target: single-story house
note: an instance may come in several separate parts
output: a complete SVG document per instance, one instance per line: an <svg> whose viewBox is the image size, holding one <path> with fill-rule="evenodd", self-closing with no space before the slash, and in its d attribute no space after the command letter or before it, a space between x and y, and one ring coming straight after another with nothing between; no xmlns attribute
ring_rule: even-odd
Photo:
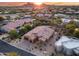
<svg viewBox="0 0 79 59"><path fill-rule="evenodd" d="M21 20L17 20L13 22L10 22L2 27L1 29L2 29L8 32L17 28L21 26L26 23L29 23L33 21L32 19L19 19Z"/></svg>
<svg viewBox="0 0 79 59"><path fill-rule="evenodd" d="M69 16L64 14L56 14L53 16L57 17L68 18L69 18Z"/></svg>
<svg viewBox="0 0 79 59"><path fill-rule="evenodd" d="M39 26L35 28L27 33L23 36L23 39L30 40L28 41L34 42L39 41L44 42L50 39L51 36L53 35L54 31L55 30L51 29L51 26Z"/></svg>
<svg viewBox="0 0 79 59"><path fill-rule="evenodd" d="M65 18L61 18L62 22L64 23L68 23L73 19Z"/></svg>

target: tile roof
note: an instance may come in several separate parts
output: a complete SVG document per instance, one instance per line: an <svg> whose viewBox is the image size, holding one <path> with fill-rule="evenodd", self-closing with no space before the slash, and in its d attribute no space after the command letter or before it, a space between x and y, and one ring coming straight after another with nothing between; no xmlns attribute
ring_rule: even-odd
<svg viewBox="0 0 79 59"><path fill-rule="evenodd" d="M4 31L9 31L13 29L16 29L16 27L21 26L25 23L33 22L32 21L32 19L19 19L21 20L17 20L13 22L9 22L8 24L3 26L2 29L6 30Z"/></svg>

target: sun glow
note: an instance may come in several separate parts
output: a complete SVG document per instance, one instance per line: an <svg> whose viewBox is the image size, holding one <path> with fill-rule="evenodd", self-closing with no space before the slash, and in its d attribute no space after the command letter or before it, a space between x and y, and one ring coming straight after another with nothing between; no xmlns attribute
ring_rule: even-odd
<svg viewBox="0 0 79 59"><path fill-rule="evenodd" d="M35 6L35 9L42 9L43 7L43 5L41 5L45 2L34 2Z"/></svg>
<svg viewBox="0 0 79 59"><path fill-rule="evenodd" d="M35 2L34 4L38 5L42 5L44 3L42 2Z"/></svg>

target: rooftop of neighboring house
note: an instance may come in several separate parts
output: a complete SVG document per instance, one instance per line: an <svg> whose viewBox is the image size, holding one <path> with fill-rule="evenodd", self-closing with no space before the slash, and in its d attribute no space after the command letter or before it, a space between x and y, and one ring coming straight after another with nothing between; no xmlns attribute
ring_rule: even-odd
<svg viewBox="0 0 79 59"><path fill-rule="evenodd" d="M9 22L8 24L3 26L2 29L9 32L11 30L15 29L20 26L21 26L25 23L33 22L32 21L32 19L19 19L21 20L17 20L13 22Z"/></svg>

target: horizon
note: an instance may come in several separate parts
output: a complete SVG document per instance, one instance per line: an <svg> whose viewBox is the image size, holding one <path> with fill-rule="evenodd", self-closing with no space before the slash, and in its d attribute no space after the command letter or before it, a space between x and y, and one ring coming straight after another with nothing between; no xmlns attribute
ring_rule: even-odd
<svg viewBox="0 0 79 59"><path fill-rule="evenodd" d="M44 3L48 5L61 5L70 6L74 5L75 6L79 6L79 2L42 2L40 3ZM0 2L0 6L22 6L23 5L28 3L26 2ZM38 2L31 2L36 4Z"/></svg>

